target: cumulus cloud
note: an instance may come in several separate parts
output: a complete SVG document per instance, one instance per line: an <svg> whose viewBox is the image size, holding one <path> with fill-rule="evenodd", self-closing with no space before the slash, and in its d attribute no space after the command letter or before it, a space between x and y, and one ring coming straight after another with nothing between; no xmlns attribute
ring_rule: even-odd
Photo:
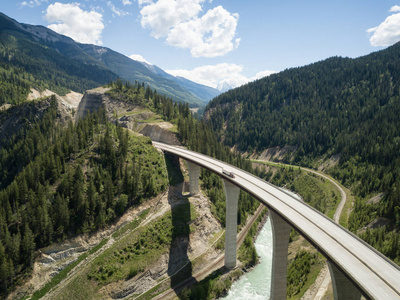
<svg viewBox="0 0 400 300"><path fill-rule="evenodd" d="M149 3L141 9L140 13L142 17L141 22L142 27L151 29L151 35L157 38L163 37L168 35L170 29L181 23L191 19L198 15L201 10L201 6L200 4L204 0L160 0L154 3ZM147 4L143 0L140 4Z"/></svg>
<svg viewBox="0 0 400 300"><path fill-rule="evenodd" d="M149 4L152 3L152 0L138 0L139 7L140 6L141 6L145 4Z"/></svg>
<svg viewBox="0 0 400 300"><path fill-rule="evenodd" d="M215 88L217 88L218 84L224 82L228 83L231 87L237 87L242 85L248 82L270 75L277 72L268 70L259 72L254 76L249 78L242 74L243 67L239 65L231 63L223 63L215 65L209 65L198 67L192 70L185 70L181 69L175 70L167 70L167 72L174 76L180 76L188 79L195 82Z"/></svg>
<svg viewBox="0 0 400 300"><path fill-rule="evenodd" d="M395 5L391 7L389 11L392 12L399 12L400 10L400 6L399 5Z"/></svg>
<svg viewBox="0 0 400 300"><path fill-rule="evenodd" d="M165 37L168 44L177 47L190 49L192 56L197 57L212 57L221 56L229 52L238 47L240 41L239 37L235 39L236 29L239 17L237 13L232 14L220 6L210 9L201 16L203 0L159 0L153 3L145 0L139 0L139 4L143 6L140 12L141 16L141 24L143 28L150 29L153 37L158 38Z"/></svg>
<svg viewBox="0 0 400 300"><path fill-rule="evenodd" d="M31 7L39 6L44 2L48 2L48 0L33 0L29 1L23 1L21 4L22 7L26 6Z"/></svg>
<svg viewBox="0 0 400 300"><path fill-rule="evenodd" d="M94 11L85 11L80 8L78 4L75 3L71 4L64 4L57 2L56 3L49 5L44 16L47 21L52 24L47 27L61 34L66 35L78 42L102 45L101 36L104 27L102 14Z"/></svg>
<svg viewBox="0 0 400 300"><path fill-rule="evenodd" d="M122 0L122 2L124 6L126 5L130 5L133 3L129 0Z"/></svg>
<svg viewBox="0 0 400 300"><path fill-rule="evenodd" d="M173 46L190 49L192 56L197 57L212 57L221 56L233 50L239 45L240 39L233 41L236 31L236 27L238 19L238 14L231 14L221 6L220 6L208 11L203 17L178 24L177 26L170 30L166 42Z"/></svg>
<svg viewBox="0 0 400 300"><path fill-rule="evenodd" d="M133 60L146 63L150 65L151 65L151 63L147 61L144 57L138 54L132 54L134 55L130 55L129 58L131 58Z"/></svg>
<svg viewBox="0 0 400 300"><path fill-rule="evenodd" d="M386 18L381 24L375 27L368 29L367 32L371 34L370 41L371 46L389 46L399 41L400 41L400 13L395 13ZM390 8L390 12L400 12L400 6L396 5Z"/></svg>
<svg viewBox="0 0 400 300"><path fill-rule="evenodd" d="M109 6L113 13L114 18L116 14L116 16L124 16L129 15L129 12L126 12L120 9L116 8L114 4L110 1L108 1L107 4L108 8Z"/></svg>

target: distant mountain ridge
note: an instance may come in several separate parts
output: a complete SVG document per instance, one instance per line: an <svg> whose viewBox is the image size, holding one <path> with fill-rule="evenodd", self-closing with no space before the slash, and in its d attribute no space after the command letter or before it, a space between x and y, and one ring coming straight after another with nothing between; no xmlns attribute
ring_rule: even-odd
<svg viewBox="0 0 400 300"><path fill-rule="evenodd" d="M33 59L37 59L37 56L44 58L50 64L54 63L51 59L52 56L58 56L57 60L64 60L64 66L72 66L78 62L82 63L89 72L100 73L109 81L118 77L133 82L143 82L160 93L180 101L188 102L193 106L204 106L211 99L219 94L218 90L192 82L188 80L175 77L168 74L156 66L149 67L140 62L133 60L126 56L108 48L95 45L77 43L73 39L57 33L43 26L38 26L19 23L0 12L0 44L7 49L11 48L23 51ZM38 48L28 54L29 49L21 49L21 43L23 43L25 48L34 47ZM87 85L83 89L96 87L94 83ZM108 82L100 80L93 80L99 84L109 83ZM68 69L67 75L71 75L71 71L75 66ZM48 53L54 49L56 53ZM66 58L75 60L72 62ZM56 63L54 67L60 67ZM73 88L67 85L65 88ZM82 93L83 90L76 90ZM19 67L24 67L21 63ZM94 79L96 74L92 74ZM91 76L87 76L89 81Z"/></svg>
<svg viewBox="0 0 400 300"><path fill-rule="evenodd" d="M155 65L149 64L145 62L139 62L147 68L152 72L164 78L174 81L202 99L208 99L210 100L222 93L217 89L196 83L185 78L180 76L174 76L166 72L160 68Z"/></svg>

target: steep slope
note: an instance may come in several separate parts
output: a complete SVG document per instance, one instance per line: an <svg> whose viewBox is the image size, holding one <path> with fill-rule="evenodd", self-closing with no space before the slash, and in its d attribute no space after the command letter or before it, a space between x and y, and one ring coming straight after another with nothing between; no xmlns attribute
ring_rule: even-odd
<svg viewBox="0 0 400 300"><path fill-rule="evenodd" d="M32 75L37 79L42 80L47 84L52 86L53 90L58 93L66 93L68 88L82 93L86 89L90 89L113 80L118 76L133 83L136 81L145 83L159 92L182 102L188 102L195 107L202 106L213 97L203 96L205 90L209 92L209 88L192 83L181 83L172 76L162 76L163 72L153 72L141 63L133 60L111 49L94 45L78 43L45 27L21 24L0 12L0 39L2 47L0 49L0 62L20 68ZM196 86L197 87L188 89L187 86Z"/></svg>
<svg viewBox="0 0 400 300"><path fill-rule="evenodd" d="M251 153L277 146L293 145L296 151L285 156L286 161L303 165L316 166L320 163L319 158L328 158L334 155L341 157L339 164L330 169L331 173L361 197L371 196L384 191L386 196L377 203L359 200L349 220L349 228L355 232L380 217L389 219L386 227L368 230L360 233L363 238L391 258L400 262L400 248L399 241L400 217L400 147L400 42L386 49L355 59L335 57L303 67L286 70L227 92L214 99L207 107L205 114L209 122L226 144Z"/></svg>
<svg viewBox="0 0 400 300"><path fill-rule="evenodd" d="M31 267L35 257L36 250L52 243L80 233L91 232L105 227L112 223L130 207L142 203L164 191L168 184L161 154L152 146L149 138L134 136L123 129L108 122L106 112L103 108L97 112L86 116L74 124L71 117L55 95L46 99L27 102L0 113L0 133L9 133L6 135L0 134L1 149L0 156L0 296L5 296Z"/></svg>
<svg viewBox="0 0 400 300"><path fill-rule="evenodd" d="M48 88L61 95L65 94L72 90L79 92L107 83L112 80L116 79L118 76L95 62L95 61L84 64L63 54L53 46L58 44L68 45L69 48L74 48L74 44L71 39L58 35L44 27L38 26L22 25L0 13L0 74L4 75L0 78L0 82L7 87L8 92L0 92L2 101L12 101L15 97L15 90L22 86L23 88L20 93L20 97L26 97L29 91L29 87L41 90Z"/></svg>
<svg viewBox="0 0 400 300"><path fill-rule="evenodd" d="M123 78L133 83L136 81L143 82L148 85L153 89L156 89L158 93L168 96L182 102L188 102L195 107L204 106L205 102L196 95L170 78L163 77L158 74L153 72L147 68L141 63L133 60L126 56L107 48L94 45L88 45L80 44L81 49L97 60L102 62L108 68Z"/></svg>

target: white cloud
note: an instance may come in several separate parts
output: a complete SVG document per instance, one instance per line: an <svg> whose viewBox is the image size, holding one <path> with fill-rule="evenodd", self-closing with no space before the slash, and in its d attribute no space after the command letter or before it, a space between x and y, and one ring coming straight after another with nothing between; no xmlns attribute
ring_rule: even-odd
<svg viewBox="0 0 400 300"><path fill-rule="evenodd" d="M167 70L167 72L174 76L180 76L188 79L195 82L215 88L217 88L218 84L223 82L227 82L231 87L237 87L249 82L263 77L268 76L276 72L267 70L259 72L253 77L249 78L241 74L243 70L243 67L236 64L223 63L215 65L209 65L198 67L192 70L185 70L181 69L177 70Z"/></svg>
<svg viewBox="0 0 400 300"><path fill-rule="evenodd" d="M212 57L221 56L231 51L237 47L241 39L237 39L233 43L233 39L235 35L238 18L238 14L231 14L221 6L220 6L208 11L203 17L194 19L187 22L180 23L169 32L166 42L173 46L190 49L192 56L197 57Z"/></svg>
<svg viewBox="0 0 400 300"><path fill-rule="evenodd" d="M146 63L150 65L151 65L151 63L147 61L144 57L138 54L132 54L134 55L130 55L129 58L131 58L133 60Z"/></svg>
<svg viewBox="0 0 400 300"><path fill-rule="evenodd" d="M141 6L145 4L149 4L152 3L152 0L138 0L139 7L140 6Z"/></svg>
<svg viewBox="0 0 400 300"><path fill-rule="evenodd" d="M108 1L107 4L108 8L109 6L113 13L114 18L116 16L114 15L121 16L125 16L131 14L128 12L126 12L115 7L113 3L110 1Z"/></svg>
<svg viewBox="0 0 400 300"><path fill-rule="evenodd" d="M122 2L124 6L126 5L130 5L133 3L129 0L122 0Z"/></svg>
<svg viewBox="0 0 400 300"><path fill-rule="evenodd" d="M94 11L85 11L81 9L77 3L69 4L64 4L57 2L56 3L49 5L46 11L45 18L49 23L55 23L48 26L51 29L60 34L66 35L78 42L102 45L101 36L104 26L102 18L102 14Z"/></svg>
<svg viewBox="0 0 400 300"><path fill-rule="evenodd" d="M372 35L370 38L370 44L373 46L389 46L399 41L400 41L400 13L395 13L386 18L381 24L375 27L368 29L367 32ZM400 11L400 6L395 5L389 10L392 12L396 12Z"/></svg>
<svg viewBox="0 0 400 300"><path fill-rule="evenodd" d="M259 72L249 80L252 81L265 77L269 76L275 73L277 73L276 71L268 70L264 70Z"/></svg>
<svg viewBox="0 0 400 300"><path fill-rule="evenodd" d="M145 0L138 0L143 7L140 12L141 16L141 24L143 28L150 29L153 37L157 38L165 37L168 44L177 47L190 49L192 56L197 57L210 57L221 56L229 52L238 47L240 40L239 38L234 39L239 16L237 13L232 14L220 6L214 8L209 10L201 16L202 5L206 0L159 0L153 3Z"/></svg>
<svg viewBox="0 0 400 300"><path fill-rule="evenodd" d="M201 9L200 3L204 0L160 0L154 3L141 1L141 4L148 4L141 9L140 13L142 17L141 22L142 27L151 29L151 35L157 38L163 37L168 35L170 29L183 22L185 22L197 16Z"/></svg>
<svg viewBox="0 0 400 300"><path fill-rule="evenodd" d="M21 4L22 7L27 6L32 7L39 6L44 2L48 2L48 0L33 0L29 1L23 1Z"/></svg>
<svg viewBox="0 0 400 300"><path fill-rule="evenodd" d="M391 7L389 11L390 12L399 12L400 10L400 6L399 5L395 5Z"/></svg>

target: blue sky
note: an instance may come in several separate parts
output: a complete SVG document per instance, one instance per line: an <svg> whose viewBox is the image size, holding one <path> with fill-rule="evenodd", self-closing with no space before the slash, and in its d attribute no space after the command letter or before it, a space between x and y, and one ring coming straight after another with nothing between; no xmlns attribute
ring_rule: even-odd
<svg viewBox="0 0 400 300"><path fill-rule="evenodd" d="M175 75L181 75L194 81L215 87L225 80L234 87L255 79L288 68L306 65L333 56L358 57L384 48L400 40L400 1L378 0L318 0L289 1L285 0L94 0L57 1L48 0L2 0L0 11L22 23L46 26L60 33L70 36L79 42L98 44L112 49L136 59L144 59Z"/></svg>

